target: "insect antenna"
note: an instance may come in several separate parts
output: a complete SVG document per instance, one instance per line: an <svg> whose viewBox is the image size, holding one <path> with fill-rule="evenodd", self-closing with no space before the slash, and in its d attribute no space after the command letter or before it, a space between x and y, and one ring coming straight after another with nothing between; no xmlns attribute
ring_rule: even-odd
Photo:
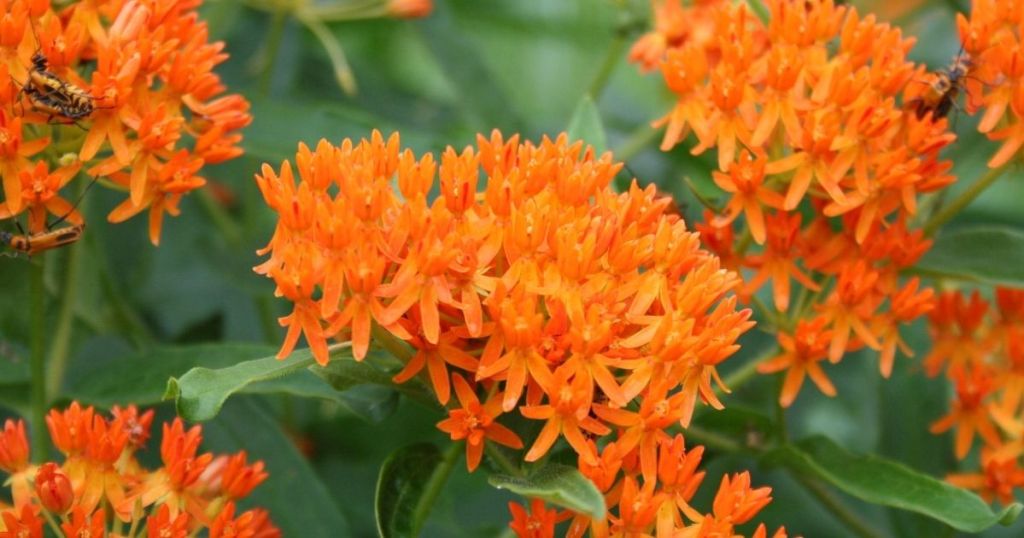
<svg viewBox="0 0 1024 538"><path fill-rule="evenodd" d="M98 176L94 176L75 202L72 206L72 209L52 223L47 225L47 229L51 230L56 226L63 222L75 211L91 188L98 180Z"/></svg>

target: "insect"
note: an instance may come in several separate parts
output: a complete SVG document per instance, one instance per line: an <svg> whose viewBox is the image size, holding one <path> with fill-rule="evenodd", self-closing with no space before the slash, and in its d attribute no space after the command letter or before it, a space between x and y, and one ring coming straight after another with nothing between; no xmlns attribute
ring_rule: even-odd
<svg viewBox="0 0 1024 538"><path fill-rule="evenodd" d="M85 224L66 226L34 234L14 234L0 230L0 242L13 250L24 253L29 256L76 242L82 237Z"/></svg>
<svg viewBox="0 0 1024 538"><path fill-rule="evenodd" d="M65 118L73 122L89 116L95 108L94 97L78 86L61 78L49 70L47 58L40 52L36 52L32 57L32 67L29 73L29 77L22 89L36 108L50 114L51 118L58 116Z"/></svg>
<svg viewBox="0 0 1024 538"><path fill-rule="evenodd" d="M930 84L926 92L909 103L919 119L923 117L930 112L935 119L946 117L956 104L956 100L964 86L971 65L969 57L961 50L949 67L936 72L936 80Z"/></svg>

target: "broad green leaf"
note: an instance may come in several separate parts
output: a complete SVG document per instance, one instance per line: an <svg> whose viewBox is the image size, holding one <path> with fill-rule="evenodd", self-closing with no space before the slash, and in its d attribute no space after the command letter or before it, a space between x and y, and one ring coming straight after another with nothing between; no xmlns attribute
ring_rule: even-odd
<svg viewBox="0 0 1024 538"><path fill-rule="evenodd" d="M428 443L418 443L400 449L391 454L381 467L375 495L375 514L379 536L383 538L401 538L418 536L428 512L423 509L424 504L432 501L428 489L443 460L441 453L435 445Z"/></svg>
<svg viewBox="0 0 1024 538"><path fill-rule="evenodd" d="M928 275L1016 287L1024 287L1024 232L1012 228L988 226L978 226L942 234L938 236L932 248L919 262L914 270Z"/></svg>
<svg viewBox="0 0 1024 538"><path fill-rule="evenodd" d="M140 354L127 354L107 359L91 359L92 367L76 369L76 375L68 377L66 396L82 402L107 407L116 404L134 403L138 405L152 405L160 402L170 378L182 375L194 367L225 368L256 357L271 355L275 350L269 346L243 343L186 345L160 348Z"/></svg>
<svg viewBox="0 0 1024 538"><path fill-rule="evenodd" d="M558 464L549 464L526 477L516 477L505 475L492 475L489 479L489 483L496 488L509 490L525 497L540 498L548 502L597 518L603 517L606 511L604 498L596 487L574 467Z"/></svg>
<svg viewBox="0 0 1024 538"><path fill-rule="evenodd" d="M567 131L570 141L581 140L592 146L598 155L604 152L607 148L607 141L599 111L591 96L587 93L579 101L569 122Z"/></svg>
<svg viewBox="0 0 1024 538"><path fill-rule="evenodd" d="M804 440L795 445L785 445L768 454L769 461L778 461L799 472L814 476L857 498L867 502L925 514L963 532L979 532L998 523L1008 525L1016 519L1024 508L1021 504L1015 503L996 513L977 495L916 471L902 464L878 456L851 453L824 436L816 436Z"/></svg>
<svg viewBox="0 0 1024 538"><path fill-rule="evenodd" d="M245 449L251 460L263 460L270 475L244 502L244 507L262 507L269 510L271 519L281 530L284 536L300 536L306 538L327 538L353 535L346 520L326 487L321 481L319 473L313 469L279 425L253 397L239 397L228 402L217 417L203 425L204 448L217 453L229 453Z"/></svg>
<svg viewBox="0 0 1024 538"><path fill-rule="evenodd" d="M318 366L311 368L312 372L319 376L337 390L346 391L358 386L367 384L391 387L419 402L431 406L436 405L436 400L420 380L414 379L402 384L396 384L391 380L395 372L385 371L377 366L386 362L391 358L385 352L379 349L371 349L365 359L361 361L355 361L350 353L346 353L332 356L332 360L324 367Z"/></svg>
<svg viewBox="0 0 1024 538"><path fill-rule="evenodd" d="M302 371L314 363L314 358L309 350L300 350L284 360L279 360L274 356L242 362L225 368L214 369L203 367L193 368L179 378L171 377L167 382L164 399L174 399L178 414L189 421L204 421L214 418L228 397L256 383L278 379Z"/></svg>

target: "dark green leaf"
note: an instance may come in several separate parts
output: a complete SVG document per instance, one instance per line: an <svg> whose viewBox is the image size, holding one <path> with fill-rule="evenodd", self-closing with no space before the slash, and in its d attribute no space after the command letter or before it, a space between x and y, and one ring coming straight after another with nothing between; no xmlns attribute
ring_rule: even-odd
<svg viewBox="0 0 1024 538"><path fill-rule="evenodd" d="M425 495L432 476L442 463L442 455L435 445L428 443L418 443L400 449L391 454L381 467L375 495L375 512L378 530L382 538L401 538L417 536L425 520L419 506L426 499Z"/></svg>
<svg viewBox="0 0 1024 538"><path fill-rule="evenodd" d="M314 363L314 359L309 350L301 350L284 360L279 360L274 356L242 362L225 368L213 369L202 367L193 368L179 378L171 377L167 382L164 399L174 399L178 414L189 421L204 421L214 418L228 397L256 383L274 380L302 371Z"/></svg>
<svg viewBox="0 0 1024 538"><path fill-rule="evenodd" d="M315 366L310 370L322 378L338 391L347 391L355 387L368 384L394 388L413 399L427 405L436 405L436 400L418 378L396 386L392 381L394 373L381 369L377 365L387 362L390 358L384 351L377 349L371 349L365 359L361 361L355 361L350 353L338 354L334 355L328 365L323 367Z"/></svg>
<svg viewBox="0 0 1024 538"><path fill-rule="evenodd" d="M251 460L264 460L270 476L264 483L257 487L246 501L246 505L263 507L269 510L272 521L282 530L283 536L300 536L306 538L326 538L352 535L349 525L319 477L278 424L252 397L232 398L217 417L204 425L204 447L218 453L246 450Z"/></svg>
<svg viewBox="0 0 1024 538"><path fill-rule="evenodd" d="M570 141L581 140L592 146L597 154L603 153L607 148L607 141L599 111L591 96L587 93L578 103L570 120L567 130Z"/></svg>
<svg viewBox="0 0 1024 538"><path fill-rule="evenodd" d="M934 276L1018 287L1024 287L1024 232L1010 228L986 226L981 226L944 233L939 236L930 250L920 261L914 269L919 272Z"/></svg>
<svg viewBox="0 0 1024 538"><path fill-rule="evenodd" d="M225 368L255 357L270 355L274 352L273 348L263 345L233 343L229 344L202 344L158 348L141 354L129 354L106 359L90 358L91 366L80 371L68 380L67 396L82 402L107 407L116 404L134 403L138 405L151 405L160 402L170 378L182 375L194 367Z"/></svg>
<svg viewBox="0 0 1024 538"><path fill-rule="evenodd" d="M496 488L509 490L525 497L541 498L548 502L597 518L603 517L606 511L604 498L594 484L581 474L576 468L559 464L550 464L523 478L504 475L492 475L489 479L489 483Z"/></svg>
<svg viewBox="0 0 1024 538"><path fill-rule="evenodd" d="M979 532L997 523L1007 525L1013 522L1024 508L1021 504L1015 503L996 513L977 495L916 471L899 463L876 456L851 453L824 436L815 436L794 445L786 445L771 452L766 458L781 463L801 473L812 475L859 499L869 502L924 514L965 532Z"/></svg>

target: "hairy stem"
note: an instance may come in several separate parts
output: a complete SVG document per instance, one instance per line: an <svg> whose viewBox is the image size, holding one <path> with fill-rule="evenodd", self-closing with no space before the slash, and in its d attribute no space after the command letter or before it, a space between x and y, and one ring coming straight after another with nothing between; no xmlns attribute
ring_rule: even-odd
<svg viewBox="0 0 1024 538"><path fill-rule="evenodd" d="M856 535L865 538L881 538L882 534L863 522L864 518L851 510L838 499L835 494L824 486L818 481L795 472L791 472L791 476L798 482L813 496L818 500L821 505L846 526Z"/></svg>
<svg viewBox="0 0 1024 538"><path fill-rule="evenodd" d="M1006 170L1009 166L1005 165L997 168L990 169L950 203L933 214L924 227L925 234L929 236L933 235L937 229L957 215L976 198L997 180Z"/></svg>
<svg viewBox="0 0 1024 538"><path fill-rule="evenodd" d="M460 453L463 443L452 443L444 453L441 462L428 480L422 497L416 505L413 515L413 528L417 531L421 529L452 471Z"/></svg>
<svg viewBox="0 0 1024 538"><path fill-rule="evenodd" d="M47 332L45 313L45 294L44 285L45 253L41 253L36 258L36 263L33 262L30 277L30 312L31 326L30 349L31 391L31 433L34 461L39 462L47 461L49 455L49 445L46 434L45 418L48 405L46 386L46 367L45 336Z"/></svg>

